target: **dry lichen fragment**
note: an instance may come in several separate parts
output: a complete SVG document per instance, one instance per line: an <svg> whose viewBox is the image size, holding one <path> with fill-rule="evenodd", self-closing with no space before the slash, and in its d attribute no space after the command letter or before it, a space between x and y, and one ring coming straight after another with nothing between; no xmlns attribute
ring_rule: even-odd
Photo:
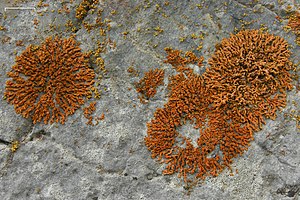
<svg viewBox="0 0 300 200"><path fill-rule="evenodd" d="M96 102L91 102L89 106L84 108L84 115L87 120L88 118L88 122L85 124L90 125L94 125L93 122L93 118L92 114L96 111L96 106L95 108Z"/></svg>
<svg viewBox="0 0 300 200"><path fill-rule="evenodd" d="M11 71L7 73L11 80L6 81L6 89L4 94L8 102L14 105L16 112L26 118L31 118L34 124L43 120L45 124L49 123L58 122L64 124L66 117L73 114L81 105L85 103L85 97L89 92L94 83L95 72L89 68L88 61L88 55L81 52L79 45L73 38L65 39L53 38L49 37L40 46L34 47L31 45L24 50L21 55L16 57L16 65L13 66Z"/></svg>
<svg viewBox="0 0 300 200"><path fill-rule="evenodd" d="M163 85L164 75L164 70L160 69L150 70L150 71L146 72L144 76L139 82L135 84L136 86L136 91L142 94L141 101L145 98L148 99L152 97L157 93L156 89L159 85Z"/></svg>
<svg viewBox="0 0 300 200"><path fill-rule="evenodd" d="M166 50L168 54L166 62L172 65L180 73L171 77L169 87L170 92L168 101L163 108L157 109L152 120L147 125L147 135L145 139L145 144L150 151L152 158L156 158L167 165L163 173L168 174L178 173L187 184L192 176L203 180L208 176L217 176L225 167L229 168L234 158L243 153L248 147L253 138L253 133L261 128L265 118L275 119L277 110L286 105L286 90L292 88L289 71L292 65L289 59L290 55L287 42L279 37L254 30L246 30L223 40L216 48L215 53L209 61L210 66L202 76L194 73L187 65L196 63L200 66L203 58L197 58L191 51L182 56L182 52L168 48ZM195 147L190 140L176 129L184 124L189 121L200 133Z"/></svg>

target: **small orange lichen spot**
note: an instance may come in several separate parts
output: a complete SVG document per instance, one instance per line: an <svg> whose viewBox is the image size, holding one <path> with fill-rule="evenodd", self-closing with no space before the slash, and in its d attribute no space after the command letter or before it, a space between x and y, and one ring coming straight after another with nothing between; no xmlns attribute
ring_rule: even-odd
<svg viewBox="0 0 300 200"><path fill-rule="evenodd" d="M96 102L91 102L90 105L84 108L84 115L87 120L88 118L88 122L86 124L90 125L94 125L93 122L93 118L92 114L96 111L96 106L95 108Z"/></svg>
<svg viewBox="0 0 300 200"><path fill-rule="evenodd" d="M140 99L141 101L145 98L148 99L152 97L157 93L156 89L159 85L163 85L164 75L164 70L160 69L151 70L148 72L146 72L144 77L137 83L135 83L136 89L136 91L142 95Z"/></svg>
<svg viewBox="0 0 300 200"><path fill-rule="evenodd" d="M68 14L70 13L70 9L69 6L68 8L66 4L65 6L64 4L63 9L67 15Z"/></svg>
<svg viewBox="0 0 300 200"><path fill-rule="evenodd" d="M105 118L105 116L103 112L102 115L97 119L102 120L106 119Z"/></svg>
<svg viewBox="0 0 300 200"><path fill-rule="evenodd" d="M81 105L85 103L85 97L89 92L94 83L95 74L93 70L89 68L88 59L88 55L81 52L79 45L73 38L63 39L49 37L41 45L37 46L30 45L20 55L16 57L16 63L7 74L11 79L6 82L6 88L4 93L9 103L13 104L16 112L26 118L31 118L34 124L43 120L46 125L48 123L59 122L63 124L68 116L73 114Z"/></svg>
<svg viewBox="0 0 300 200"><path fill-rule="evenodd" d="M16 42L16 46L24 46L23 41L21 40L17 40Z"/></svg>
<svg viewBox="0 0 300 200"><path fill-rule="evenodd" d="M33 21L33 23L36 27L39 23L39 20L35 18Z"/></svg>
<svg viewBox="0 0 300 200"><path fill-rule="evenodd" d="M134 68L133 66L129 66L127 69L127 72L131 74L133 76L138 77L139 75L139 71L135 69Z"/></svg>
<svg viewBox="0 0 300 200"><path fill-rule="evenodd" d="M7 30L4 26L0 26L0 31L6 31Z"/></svg>
<svg viewBox="0 0 300 200"><path fill-rule="evenodd" d="M282 22L282 18L281 17L277 15L275 18L279 21Z"/></svg>

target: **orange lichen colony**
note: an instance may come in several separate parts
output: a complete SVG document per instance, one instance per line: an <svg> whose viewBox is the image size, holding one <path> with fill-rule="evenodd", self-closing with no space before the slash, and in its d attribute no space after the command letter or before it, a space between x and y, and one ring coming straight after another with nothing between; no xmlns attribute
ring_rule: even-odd
<svg viewBox="0 0 300 200"><path fill-rule="evenodd" d="M6 81L6 90L4 94L8 102L14 105L16 112L26 118L31 117L34 123L39 122L43 120L45 124L49 123L58 122L64 124L66 117L73 114L81 105L85 103L85 96L89 94L91 88L94 83L95 72L89 68L88 59L89 55L81 52L79 45L73 38L65 39L54 38L48 37L40 46L36 47L30 45L20 55L16 57L16 65L12 66L12 71L8 72L8 76L13 79Z"/></svg>
<svg viewBox="0 0 300 200"><path fill-rule="evenodd" d="M84 111L84 115L87 120L88 118L88 122L85 124L89 125L93 125L93 118L92 114L96 111L96 106L95 108L96 102L91 102L89 106L88 106L83 109Z"/></svg>
<svg viewBox="0 0 300 200"><path fill-rule="evenodd" d="M193 53L187 52L183 57L181 52L177 50L167 49L168 56L166 62L171 64L179 73L171 77L169 86L170 92L168 101L163 108L157 109L151 122L147 124L148 129L145 143L153 157L166 164L164 174L178 173L179 177L183 177L186 183L191 175L203 179L209 175L216 176L226 167L230 168L233 158L242 153L248 148L250 142L253 138L253 132L260 129L265 117L275 119L278 108L286 105L286 89L292 89L290 74L291 64L289 58L288 43L282 38L254 30L246 30L221 41L209 62L210 66L202 76L195 74L188 64L196 63L200 66L203 58L197 58ZM188 121L199 131L199 135L196 146L193 145L191 139L178 132L177 128L183 125Z"/></svg>
<svg viewBox="0 0 300 200"><path fill-rule="evenodd" d="M142 94L141 101L145 98L148 99L152 97L157 93L156 89L159 85L163 85L164 75L164 70L160 69L150 70L150 71L146 72L144 76L139 82L135 84L136 86L136 91Z"/></svg>

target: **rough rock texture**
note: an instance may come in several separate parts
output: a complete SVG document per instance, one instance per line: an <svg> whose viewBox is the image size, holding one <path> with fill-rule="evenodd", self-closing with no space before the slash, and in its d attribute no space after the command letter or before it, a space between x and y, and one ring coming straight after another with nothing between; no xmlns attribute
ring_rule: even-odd
<svg viewBox="0 0 300 200"><path fill-rule="evenodd" d="M295 120L285 116L291 113L300 112L300 94L296 87L288 93L288 104L274 121L268 120L262 131L258 132L248 151L234 160L233 167L234 176L230 176L230 171L226 170L215 178L209 178L192 188L185 186L182 180L175 175L167 176L162 175L163 165L150 158L150 153L144 144L146 133L146 124L151 119L156 108L162 107L167 100L167 78L164 86L160 86L156 95L146 104L141 104L133 85L148 71L153 68L161 68L165 70L165 77L175 73L170 65L163 63L166 55L164 48L169 47L186 51L193 50L204 57L204 66L208 67L207 60L213 54L216 44L226 37L242 28L257 29L268 29L270 33L281 36L289 42L293 54L291 59L295 64L300 62L300 48L295 43L295 34L284 30L289 14L299 8L299 0L284 0L280 1L266 0L250 1L246 0L159 1L112 0L99 2L98 7L103 9L102 20L107 19L112 29L105 34L115 43L115 48L107 44L107 51L101 54L108 72L104 74L99 85L102 91L101 99L97 100L95 116L99 116L104 113L105 117L98 125L90 126L86 124L87 120L83 115L83 108L76 111L74 115L70 116L64 125L59 124L45 125L41 123L33 125L32 121L16 114L14 108L1 98L0 105L0 199L151 199L298 199L300 195L300 139ZM92 23L98 15L90 10L83 21L75 18L76 8L81 1L54 1L46 0L41 2L50 6L38 6L40 1L5 0L0 2L0 26L5 29L0 31L0 93L4 95L5 83L8 79L7 73L15 63L15 55L20 53L30 44L40 44L45 38L58 34L66 38L75 33L75 39L81 42L81 48L87 51L96 49L96 40L104 40L97 29L88 32L82 25L84 21ZM35 10L9 10L4 8L13 6L23 7L35 7ZM68 31L65 25L70 19L75 27L74 32ZM12 151L11 141L20 141L20 146L16 151ZM134 76L126 71L131 66L138 70L138 76ZM181 127L180 131L194 132L189 126ZM60 12L64 5L69 6L70 13ZM19 40L23 41L24 46L16 45ZM201 74L205 69L198 69ZM39 24L34 25L35 18ZM278 20L277 15L283 20ZM193 34L197 36L195 40Z"/></svg>

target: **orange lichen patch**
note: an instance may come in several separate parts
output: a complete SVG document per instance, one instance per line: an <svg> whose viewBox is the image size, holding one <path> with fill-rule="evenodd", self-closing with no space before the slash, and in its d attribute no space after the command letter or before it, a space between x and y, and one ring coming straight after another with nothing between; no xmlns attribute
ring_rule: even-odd
<svg viewBox="0 0 300 200"><path fill-rule="evenodd" d="M17 40L16 42L16 46L24 46L23 41L21 40Z"/></svg>
<svg viewBox="0 0 300 200"><path fill-rule="evenodd" d="M58 122L64 124L66 117L73 114L81 105L85 103L85 97L89 92L94 83L95 72L89 68L88 61L88 55L81 52L79 45L73 38L65 39L53 38L49 37L40 46L28 46L20 55L16 57L16 65L12 66L12 71L8 72L8 76L13 79L6 81L6 90L4 94L8 102L14 105L16 112L26 118L31 118L34 124L43 120L45 124L49 123Z"/></svg>
<svg viewBox="0 0 300 200"><path fill-rule="evenodd" d="M295 12L295 14L291 15L289 18L288 26L297 34L300 34L300 14L299 12Z"/></svg>
<svg viewBox="0 0 300 200"><path fill-rule="evenodd" d="M203 57L197 57L194 53L189 51L184 54L184 56L183 56L181 51L177 50L173 50L172 48L165 48L165 50L167 53L168 54L167 59L165 62L171 64L178 72L191 71L193 70L186 65L189 64L195 64L199 66L201 66L204 59Z"/></svg>
<svg viewBox="0 0 300 200"><path fill-rule="evenodd" d="M70 14L71 10L69 9L71 8L66 5L63 6L63 10L66 14Z"/></svg>
<svg viewBox="0 0 300 200"><path fill-rule="evenodd" d="M163 85L164 75L164 70L158 69L153 70L151 69L150 71L146 72L143 78L137 83L135 83L136 87L136 91L142 94L142 99L144 98L148 99L152 97L157 93L156 89L159 85Z"/></svg>
<svg viewBox="0 0 300 200"><path fill-rule="evenodd" d="M39 24L39 20L35 18L33 21L33 24L36 26L40 25Z"/></svg>
<svg viewBox="0 0 300 200"><path fill-rule="evenodd" d="M105 118L105 116L103 112L99 118L98 116L98 120L104 120Z"/></svg>
<svg viewBox="0 0 300 200"><path fill-rule="evenodd" d="M286 41L279 37L257 31L247 30L222 40L209 62L211 66L202 76L195 74L188 65L200 61L189 53L184 56L177 50L166 49L168 54L166 62L171 64L179 73L170 78L169 88L170 92L168 101L163 108L157 109L152 120L147 125L147 135L144 142L151 153L151 157L167 164L163 174L171 174L178 173L186 183L191 182L190 177L204 179L208 176L217 176L225 168L229 168L234 158L243 153L248 147L253 138L253 132L259 130L264 122L264 118L275 119L278 108L286 105L286 90L292 88L290 74L291 64L289 60L290 53L287 49L288 45ZM199 136L197 140L197 146L193 144L191 139L178 132L178 128L187 122L193 124L195 129L199 130Z"/></svg>
<svg viewBox="0 0 300 200"><path fill-rule="evenodd" d="M281 107L286 106L286 90L292 89L291 76L289 72L292 68L292 64L289 60L290 52L288 49L288 44L283 38L266 33L261 33L255 30L246 30L234 35L227 39L223 39L215 53L209 61L211 67L206 70L204 77L207 87L212 95L211 102L215 108L222 112L226 120L231 120L235 124L245 124L250 126L253 130L258 131L265 122L264 117L272 119L276 119L276 111Z"/></svg>
<svg viewBox="0 0 300 200"><path fill-rule="evenodd" d="M91 102L90 105L84 108L84 115L87 120L88 118L88 122L85 124L90 125L94 125L93 122L93 118L92 114L96 111L96 106L95 108L96 102Z"/></svg>

